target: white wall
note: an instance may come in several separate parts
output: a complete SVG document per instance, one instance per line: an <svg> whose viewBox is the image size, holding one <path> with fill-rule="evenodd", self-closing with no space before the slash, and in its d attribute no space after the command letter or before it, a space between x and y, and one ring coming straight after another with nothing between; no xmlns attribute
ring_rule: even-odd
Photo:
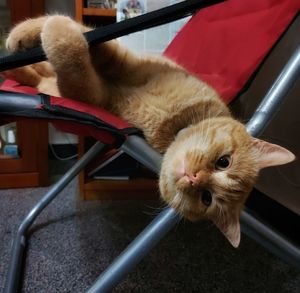
<svg viewBox="0 0 300 293"><path fill-rule="evenodd" d="M165 49L176 34L177 32L186 22L188 18L186 18L175 22L149 29L125 36L120 38L120 41L127 47L131 49L137 53L146 54L161 54ZM150 12L182 1L183 0L159 0L161 1L153 0L143 0L146 12Z"/></svg>

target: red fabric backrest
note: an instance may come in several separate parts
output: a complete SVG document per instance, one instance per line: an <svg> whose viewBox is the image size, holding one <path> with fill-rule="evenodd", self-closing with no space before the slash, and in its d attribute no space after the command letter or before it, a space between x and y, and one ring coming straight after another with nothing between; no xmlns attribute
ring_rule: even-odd
<svg viewBox="0 0 300 293"><path fill-rule="evenodd" d="M122 129L129 128L133 127L130 123L114 115L107 111L102 108L81 102L70 99L52 96L50 102L51 100L51 105L59 106L78 111L84 113L89 114L117 128L118 129Z"/></svg>
<svg viewBox="0 0 300 293"><path fill-rule="evenodd" d="M242 88L266 55L288 26L299 10L300 6L300 0L228 0L219 4L200 10L183 28L177 35L168 47L164 54L209 84L216 90L227 104L233 99Z"/></svg>

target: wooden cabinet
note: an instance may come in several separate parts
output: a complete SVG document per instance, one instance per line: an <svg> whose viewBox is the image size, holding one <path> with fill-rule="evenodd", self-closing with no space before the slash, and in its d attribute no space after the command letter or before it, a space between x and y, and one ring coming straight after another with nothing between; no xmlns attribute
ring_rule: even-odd
<svg viewBox="0 0 300 293"><path fill-rule="evenodd" d="M156 179L146 177L127 180L98 180L92 179L87 177L88 168L79 174L79 183L81 199L86 200L103 200L112 199L116 200L125 199L149 199L158 198L158 187ZM76 0L75 17L76 20L85 24L95 26L101 26L117 22L116 21L116 10L112 9L90 8L86 7L86 1L80 0ZM91 145L91 142L87 139L80 137L79 140L79 156L82 156Z"/></svg>
<svg viewBox="0 0 300 293"><path fill-rule="evenodd" d="M14 188L44 186L48 185L48 123L35 120L17 121L17 142L20 152L20 157L15 159L0 159L0 188Z"/></svg>
<svg viewBox="0 0 300 293"><path fill-rule="evenodd" d="M136 199L155 199L159 197L158 186L158 182L156 178L150 177L144 177L127 180L96 180L88 177L87 175L89 168L81 172L79 176L79 181L80 195L81 199L86 200L113 200ZM91 140L80 137L79 140L79 156L80 158L93 143ZM94 161L98 161L96 157ZM101 154L98 156L101 157Z"/></svg>
<svg viewBox="0 0 300 293"><path fill-rule="evenodd" d="M44 186L48 184L48 123L36 120L25 119L16 123L17 135L17 142L20 152L20 157L16 159L0 159L0 188L16 188L27 187ZM12 25L29 17L32 17L40 15L44 13L44 1L36 0L25 0L21 1L13 0L8 0L7 4L10 10L11 22Z"/></svg>
<svg viewBox="0 0 300 293"><path fill-rule="evenodd" d="M44 14L45 9L44 8L44 1L42 0L8 0L7 4L10 10L11 24L13 25L27 18L32 17L40 16L40 15Z"/></svg>
<svg viewBox="0 0 300 293"><path fill-rule="evenodd" d="M94 25L98 26L110 24L116 22L116 9L110 9L94 8L90 8L85 5L86 1L80 0L75 0L75 19L80 22L84 23L88 25Z"/></svg>

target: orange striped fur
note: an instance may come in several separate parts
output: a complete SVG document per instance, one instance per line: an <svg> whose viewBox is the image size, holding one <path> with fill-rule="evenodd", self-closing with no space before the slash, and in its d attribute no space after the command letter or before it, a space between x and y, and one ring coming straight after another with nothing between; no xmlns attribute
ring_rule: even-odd
<svg viewBox="0 0 300 293"><path fill-rule="evenodd" d="M255 182L261 168L288 163L294 159L294 155L284 148L253 138L247 134L244 125L232 118L229 110L210 86L196 78L174 63L162 57L143 57L135 55L115 41L110 41L90 48L81 33L91 29L81 25L64 16L54 15L28 20L16 26L11 32L7 40L7 47L14 52L42 44L49 61L7 72L6 76L17 80L22 83L37 87L41 91L49 94L60 95L104 107L115 114L122 117L143 130L146 138L150 144L164 155L159 183L162 198L183 216L191 220L208 219L214 222L234 246L238 246L240 239L239 216L245 201Z"/></svg>

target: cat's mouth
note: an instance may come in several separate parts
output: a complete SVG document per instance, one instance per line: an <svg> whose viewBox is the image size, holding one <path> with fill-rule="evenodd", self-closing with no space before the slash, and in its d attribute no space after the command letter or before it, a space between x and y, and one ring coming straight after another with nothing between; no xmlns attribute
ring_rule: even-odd
<svg viewBox="0 0 300 293"><path fill-rule="evenodd" d="M175 178L175 183L176 187L179 191L184 192L192 191L194 189L188 177L189 176L184 175L178 178Z"/></svg>
<svg viewBox="0 0 300 293"><path fill-rule="evenodd" d="M187 197L187 194L183 194L179 191L172 200L167 203L173 208L183 217L193 222L201 220L205 218L205 210L206 210L200 202L200 199L196 196L191 196L190 193Z"/></svg>
<svg viewBox="0 0 300 293"><path fill-rule="evenodd" d="M192 222L195 222L200 220L203 219L199 213L193 210L187 209L183 207L184 206L179 203L180 204L176 204L172 203L174 204L168 204L173 208L184 218Z"/></svg>
<svg viewBox="0 0 300 293"><path fill-rule="evenodd" d="M179 160L181 161L177 162L172 173L173 177L174 184L175 184L178 190L184 193L187 192L192 194L196 192L199 192L199 190L204 189L208 183L209 179L209 172L206 170L201 169L203 168L196 169L188 164L185 160Z"/></svg>
<svg viewBox="0 0 300 293"><path fill-rule="evenodd" d="M205 180L203 180L198 178L198 175L190 175L186 173L180 177L174 178L174 182L177 190L182 193L188 196L188 198L199 198L199 197L202 193L209 185L209 181L206 177Z"/></svg>

